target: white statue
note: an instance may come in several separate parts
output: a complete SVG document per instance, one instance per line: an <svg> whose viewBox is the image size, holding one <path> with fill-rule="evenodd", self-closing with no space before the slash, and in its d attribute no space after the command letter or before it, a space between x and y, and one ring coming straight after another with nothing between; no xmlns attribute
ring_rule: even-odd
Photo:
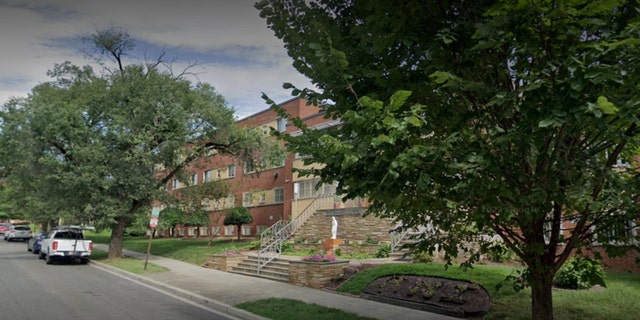
<svg viewBox="0 0 640 320"><path fill-rule="evenodd" d="M332 234L331 239L336 239L337 237L337 233L338 223L335 217L332 217L332 225L331 232Z"/></svg>

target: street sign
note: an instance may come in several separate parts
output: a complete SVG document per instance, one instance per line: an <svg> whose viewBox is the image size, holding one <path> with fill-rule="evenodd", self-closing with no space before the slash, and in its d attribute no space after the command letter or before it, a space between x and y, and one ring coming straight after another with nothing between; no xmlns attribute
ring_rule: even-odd
<svg viewBox="0 0 640 320"><path fill-rule="evenodd" d="M152 211L151 216L157 218L159 217L160 209L160 207L152 207Z"/></svg>
<svg viewBox="0 0 640 320"><path fill-rule="evenodd" d="M152 228L157 228L158 224L158 218L156 217L152 217L150 220L150 222L149 227Z"/></svg>

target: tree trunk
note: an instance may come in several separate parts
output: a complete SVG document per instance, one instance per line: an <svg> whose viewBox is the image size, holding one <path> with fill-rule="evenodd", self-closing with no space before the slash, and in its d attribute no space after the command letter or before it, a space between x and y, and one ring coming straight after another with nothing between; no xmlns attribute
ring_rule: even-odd
<svg viewBox="0 0 640 320"><path fill-rule="evenodd" d="M553 307L552 298L553 272L540 270L534 270L537 268L532 268L531 271L532 309L532 319L537 320L553 320Z"/></svg>
<svg viewBox="0 0 640 320"><path fill-rule="evenodd" d="M124 231L127 225L128 221L127 217L116 217L116 223L112 229L110 241L109 246L108 258L122 258L123 241Z"/></svg>
<svg viewBox="0 0 640 320"><path fill-rule="evenodd" d="M241 225L238 225L237 228L238 232L237 239L239 242L241 239L240 240L241 236Z"/></svg>

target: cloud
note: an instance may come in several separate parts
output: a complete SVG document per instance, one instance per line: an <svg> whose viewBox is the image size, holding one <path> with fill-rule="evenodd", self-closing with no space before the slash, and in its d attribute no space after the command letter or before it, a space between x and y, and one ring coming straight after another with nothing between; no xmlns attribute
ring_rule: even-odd
<svg viewBox="0 0 640 320"><path fill-rule="evenodd" d="M5 101L11 96L25 97L36 84L49 80L45 73L56 64L69 60L78 66L90 63L82 53L79 39L109 26L121 27L131 35L139 49L149 53L151 59L161 51L165 51L177 68L196 62L199 80L209 83L225 96L240 118L262 110L267 107L261 98L261 92L265 92L277 102L289 99L289 93L282 88L282 83L291 82L300 86L308 86L310 82L291 67L292 60L286 54L281 41L275 37L253 5L254 1L239 0L233 1L183 0L179 1L129 0L98 1L92 0L0 0L0 57L0 103Z"/></svg>

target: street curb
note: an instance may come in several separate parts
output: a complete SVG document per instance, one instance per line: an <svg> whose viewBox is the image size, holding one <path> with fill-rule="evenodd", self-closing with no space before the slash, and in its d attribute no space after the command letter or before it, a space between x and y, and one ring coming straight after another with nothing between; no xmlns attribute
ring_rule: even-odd
<svg viewBox="0 0 640 320"><path fill-rule="evenodd" d="M224 314L246 320L270 320L260 316L241 309L236 308L231 305L218 301L190 292L186 290L165 284L152 279L117 268L91 259L90 264L97 269L116 274L125 278L131 279L170 293L208 307Z"/></svg>

